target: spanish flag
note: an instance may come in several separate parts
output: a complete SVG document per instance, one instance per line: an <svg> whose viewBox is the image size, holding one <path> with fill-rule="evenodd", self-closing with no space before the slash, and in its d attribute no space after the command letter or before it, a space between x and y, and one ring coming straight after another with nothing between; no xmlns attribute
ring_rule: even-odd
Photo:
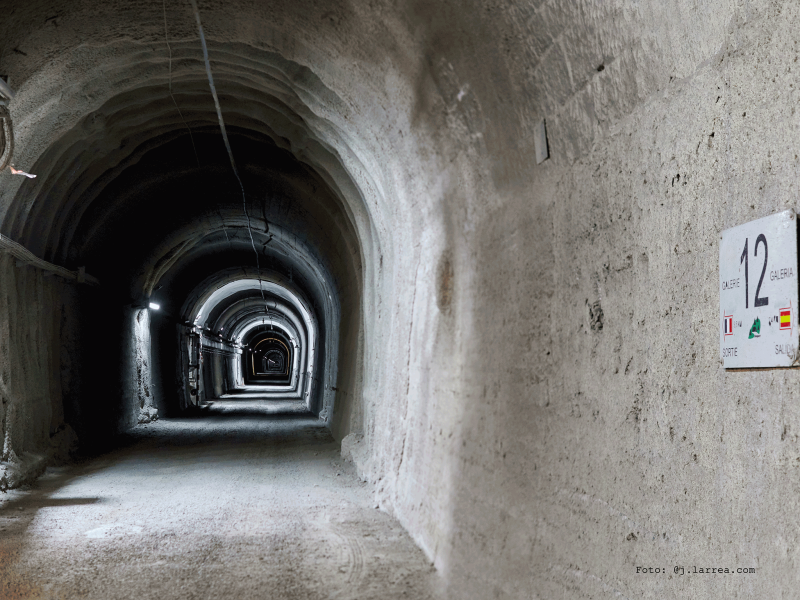
<svg viewBox="0 0 800 600"><path fill-rule="evenodd" d="M791 324L791 308L780 309L780 330L791 329L792 325Z"/></svg>

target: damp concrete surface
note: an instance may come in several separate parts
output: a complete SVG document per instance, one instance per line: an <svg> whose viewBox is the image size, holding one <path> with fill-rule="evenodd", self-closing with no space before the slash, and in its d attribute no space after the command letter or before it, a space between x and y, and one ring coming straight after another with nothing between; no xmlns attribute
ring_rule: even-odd
<svg viewBox="0 0 800 600"><path fill-rule="evenodd" d="M256 400L214 402L202 417L162 420L135 428L115 451L69 466L49 469L33 486L0 494L0 598L180 599L195 598L345 599L394 598L423 599L438 597L438 574L397 521L376 507L370 486L359 480L352 465L343 460L329 430L299 402L261 402Z"/></svg>

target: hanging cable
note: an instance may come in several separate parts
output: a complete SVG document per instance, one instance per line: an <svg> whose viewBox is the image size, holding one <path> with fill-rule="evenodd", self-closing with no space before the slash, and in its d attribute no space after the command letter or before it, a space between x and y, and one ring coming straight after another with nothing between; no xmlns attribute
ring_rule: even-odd
<svg viewBox="0 0 800 600"><path fill-rule="evenodd" d="M189 134L195 157L198 169L200 168L200 163L199 158L194 140L192 131L184 117L184 116L173 94L172 87L172 53L170 44L168 38L168 28L166 8L166 0L163 0L163 14L164 20L165 42L168 50L169 62L169 73L168 86L169 94L181 119Z"/></svg>
<svg viewBox="0 0 800 600"><path fill-rule="evenodd" d="M174 96L172 88L172 52L168 37L168 28L166 8L166 0L163 0L163 13L164 21L165 41L168 51L168 61L169 69L168 88L169 94L181 119L189 134L198 170L201 169L200 161L192 131L181 110ZM220 210L218 212L222 225L223 231L229 246L231 245L224 219Z"/></svg>
<svg viewBox="0 0 800 600"><path fill-rule="evenodd" d="M189 0L195 15L204 57L205 65L211 91L215 106L224 143L228 154L232 169L240 187L242 195L244 212L246 219L248 232L253 250L256 257L256 265L260 292L266 308L266 302L261 275L259 256L254 242L250 220L247 208L245 190L236 165L227 134L216 89L214 83L207 46L196 0Z"/></svg>

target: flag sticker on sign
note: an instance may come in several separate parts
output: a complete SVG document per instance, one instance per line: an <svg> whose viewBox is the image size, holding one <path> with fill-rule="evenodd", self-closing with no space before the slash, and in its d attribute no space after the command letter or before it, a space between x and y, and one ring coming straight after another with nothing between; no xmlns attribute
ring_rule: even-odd
<svg viewBox="0 0 800 600"><path fill-rule="evenodd" d="M792 326L791 319L791 307L780 309L780 330L791 330Z"/></svg>
<svg viewBox="0 0 800 600"><path fill-rule="evenodd" d="M733 315L724 315L723 324L723 330L724 336L733 335Z"/></svg>

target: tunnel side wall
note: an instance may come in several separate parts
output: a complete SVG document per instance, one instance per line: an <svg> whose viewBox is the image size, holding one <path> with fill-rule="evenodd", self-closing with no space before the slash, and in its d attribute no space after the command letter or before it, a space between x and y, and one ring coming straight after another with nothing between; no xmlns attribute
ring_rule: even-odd
<svg viewBox="0 0 800 600"><path fill-rule="evenodd" d="M127 308L123 309L121 340L121 357L118 380L121 384L121 393L117 431L124 431L141 423L148 422L158 415L157 404L153 391L151 317L149 308Z"/></svg>
<svg viewBox="0 0 800 600"><path fill-rule="evenodd" d="M380 82L395 93L381 118L388 160L369 165L392 205L390 224L365 293L366 352L363 403L339 406L354 425L342 448L375 485L380 505L396 515L439 567L455 598L737 597L780 594L796 585L798 529L794 516L798 484L788 465L800 455L797 369L726 373L719 362L719 235L722 230L798 205L797 24L800 13L797 3L765 0L745 5L724 0L695 6L676 1L620 4L558 1L503 6L480 3L472 12L456 2L437 3L435 9L405 4L407 21L426 24L416 40L424 57L415 70L398 59ZM636 566L678 566L687 563L758 569L758 578L637 577ZM537 165L534 133L542 118L546 123L551 158ZM406 88L393 77L414 83L408 114Z"/></svg>
<svg viewBox="0 0 800 600"><path fill-rule="evenodd" d="M219 398L224 394L230 390L226 385L231 381L231 362L227 353L217 352L204 346L203 353L203 375L205 378L205 391L206 399L212 399Z"/></svg>
<svg viewBox="0 0 800 600"><path fill-rule="evenodd" d="M69 345L70 331L76 324L76 301L74 287L55 277L45 277L43 272L27 266L16 266L16 259L8 254L0 254L0 439L2 446L0 453L0 489L16 486L39 474L51 460L63 460L76 441L75 432L65 423L65 412L62 400L62 374L66 366L62 361L62 342ZM66 381L67 388L74 382Z"/></svg>
<svg viewBox="0 0 800 600"><path fill-rule="evenodd" d="M431 21L429 65L448 110L438 111L434 93L419 99L430 108L424 129L452 134L437 148L474 171L449 169L451 188L435 200L452 221L453 313L418 341L435 343L432 363L419 362L412 375L404 454L390 502L447 575L454 598L777 597L796 587L798 479L791 469L800 454L799 371L726 372L719 363L719 237L722 230L789 208L799 209L797 81L800 7L794 2L713 2L697 5L674 1L632 3L549 2L509 5L481 22L467 11ZM673 566L688 564L757 569L758 577L732 575L691 579L672 575ZM551 158L537 166L533 128L546 118ZM436 480L452 482L447 501L437 504ZM670 575L637 575L636 567L669 567ZM438 298L417 287L416 310ZM460 343L447 344L450 322ZM436 268L422 269L427 279L437 280ZM448 278L446 268L438 274L440 287ZM442 353L456 353L449 366Z"/></svg>

